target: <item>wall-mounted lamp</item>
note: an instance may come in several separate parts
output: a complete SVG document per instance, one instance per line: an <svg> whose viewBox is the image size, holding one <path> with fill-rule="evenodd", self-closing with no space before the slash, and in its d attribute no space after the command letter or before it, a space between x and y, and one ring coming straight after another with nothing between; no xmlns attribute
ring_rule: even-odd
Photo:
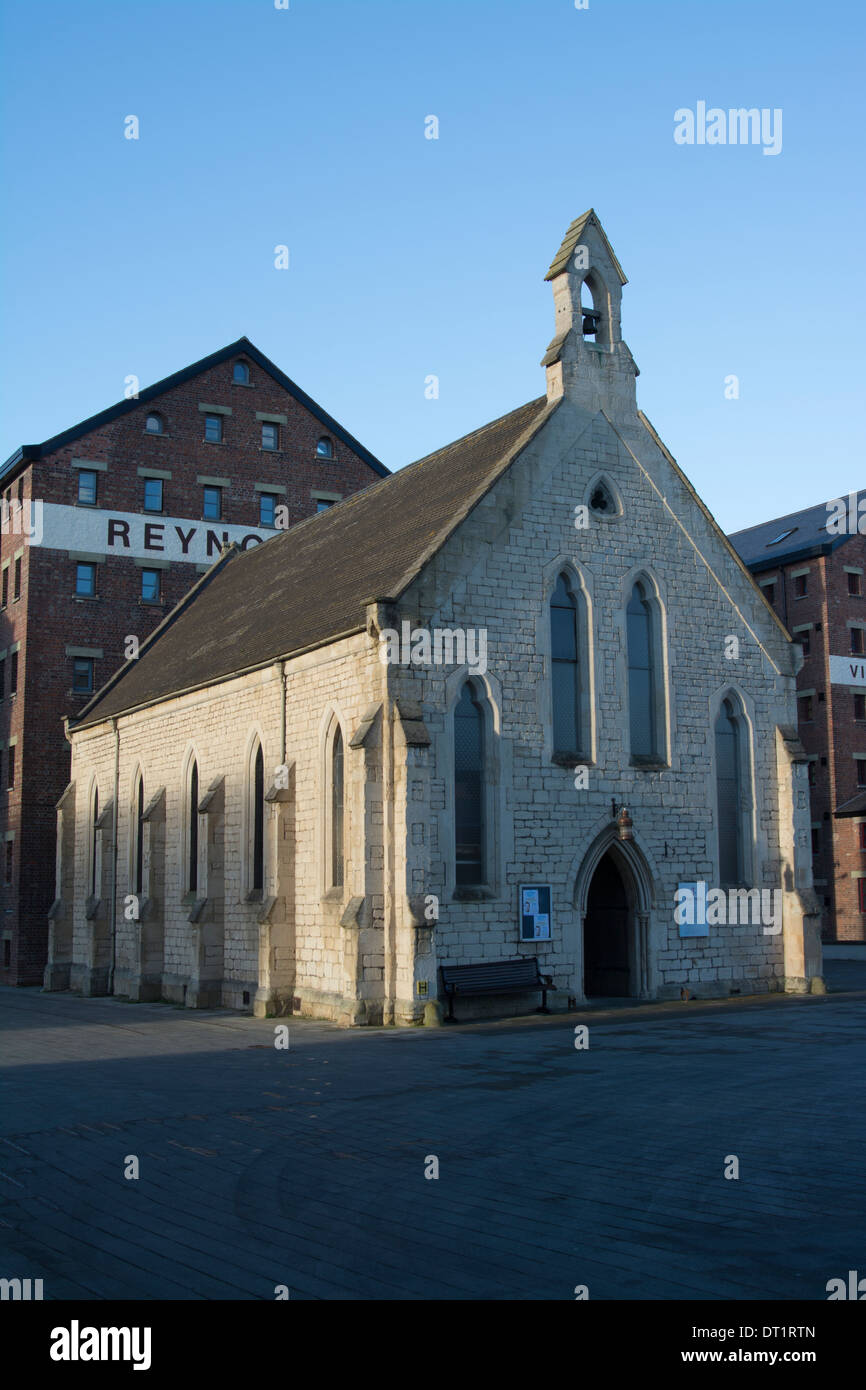
<svg viewBox="0 0 866 1390"><path fill-rule="evenodd" d="M617 814L617 805L615 799L612 799L611 810L611 816L617 823L617 827L618 837L620 841L629 841L633 840L633 823L625 804L619 808L619 814Z"/></svg>

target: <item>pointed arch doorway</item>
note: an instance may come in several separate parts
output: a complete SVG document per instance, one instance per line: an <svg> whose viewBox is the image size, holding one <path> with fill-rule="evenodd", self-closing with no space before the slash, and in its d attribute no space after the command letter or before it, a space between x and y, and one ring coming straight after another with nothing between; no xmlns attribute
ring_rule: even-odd
<svg viewBox="0 0 866 1390"><path fill-rule="evenodd" d="M632 914L629 909L628 894L619 867L608 850L599 862L590 882L584 926L584 992L587 998L602 997L624 998L632 995Z"/></svg>
<svg viewBox="0 0 866 1390"><path fill-rule="evenodd" d="M649 963L650 877L642 858L633 846L626 847L606 836L587 854L578 876L576 899L582 925L582 983L584 998L649 997Z"/></svg>

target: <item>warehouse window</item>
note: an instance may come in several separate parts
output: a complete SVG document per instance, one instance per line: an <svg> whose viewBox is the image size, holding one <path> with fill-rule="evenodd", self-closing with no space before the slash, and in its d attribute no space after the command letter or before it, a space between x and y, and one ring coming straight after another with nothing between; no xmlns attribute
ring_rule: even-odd
<svg viewBox="0 0 866 1390"><path fill-rule="evenodd" d="M244 361L236 361L233 365L233 382L236 384L249 384L249 367Z"/></svg>
<svg viewBox="0 0 866 1390"><path fill-rule="evenodd" d="M141 598L144 603L159 603L161 596L161 573L158 569L144 568L141 571Z"/></svg>
<svg viewBox="0 0 866 1390"><path fill-rule="evenodd" d="M277 495L268 493L260 493L260 525L264 527L275 527L275 517L277 501Z"/></svg>
<svg viewBox="0 0 866 1390"><path fill-rule="evenodd" d="M262 423L262 449L268 451L275 451L279 449L279 425L275 423Z"/></svg>
<svg viewBox="0 0 866 1390"><path fill-rule="evenodd" d="M77 500L79 505L90 506L97 506L97 485L98 475L97 471L87 470L78 470L78 481Z"/></svg>
<svg viewBox="0 0 866 1390"><path fill-rule="evenodd" d="M77 693L88 693L94 690L94 659L76 657L73 661L73 691Z"/></svg>
<svg viewBox="0 0 866 1390"><path fill-rule="evenodd" d="M334 455L334 449L332 441L329 437L322 437L317 441L316 452L317 457L327 459L333 459Z"/></svg>
<svg viewBox="0 0 866 1390"><path fill-rule="evenodd" d="M163 498L164 492L162 479L149 477L144 479L143 511L160 513L163 509Z"/></svg>
<svg viewBox="0 0 866 1390"><path fill-rule="evenodd" d="M76 584L75 591L77 597L94 597L96 584L96 563L82 562L76 565Z"/></svg>
<svg viewBox="0 0 866 1390"><path fill-rule="evenodd" d="M221 443L223 438L223 427L221 415L215 414L205 414L205 441L213 443Z"/></svg>
<svg viewBox="0 0 866 1390"><path fill-rule="evenodd" d="M145 423L145 429L147 433L160 435L164 433L164 422L163 417L158 413L154 412L147 415Z"/></svg>
<svg viewBox="0 0 866 1390"><path fill-rule="evenodd" d="M220 520L222 513L222 489L217 486L205 486L203 490L203 507L202 514L204 520Z"/></svg>

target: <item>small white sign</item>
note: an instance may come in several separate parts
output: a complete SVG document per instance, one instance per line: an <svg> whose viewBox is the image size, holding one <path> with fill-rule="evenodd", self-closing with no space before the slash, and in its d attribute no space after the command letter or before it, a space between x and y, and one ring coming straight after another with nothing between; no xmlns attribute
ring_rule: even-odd
<svg viewBox="0 0 866 1390"><path fill-rule="evenodd" d="M839 656L831 655L829 659L831 684L866 687L866 658L854 656Z"/></svg>

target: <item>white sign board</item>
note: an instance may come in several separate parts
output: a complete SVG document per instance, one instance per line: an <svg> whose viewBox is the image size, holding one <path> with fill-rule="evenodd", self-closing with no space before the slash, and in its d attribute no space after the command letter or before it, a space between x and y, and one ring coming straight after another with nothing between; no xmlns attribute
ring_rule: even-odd
<svg viewBox="0 0 866 1390"><path fill-rule="evenodd" d="M42 534L34 536L30 543L44 548L143 559L150 558L208 566L215 562L223 545L234 542L244 551L278 534L272 529L263 529L151 514L115 512L45 503L42 510Z"/></svg>
<svg viewBox="0 0 866 1390"><path fill-rule="evenodd" d="M831 684L866 687L866 658L847 656L839 656L829 655Z"/></svg>

